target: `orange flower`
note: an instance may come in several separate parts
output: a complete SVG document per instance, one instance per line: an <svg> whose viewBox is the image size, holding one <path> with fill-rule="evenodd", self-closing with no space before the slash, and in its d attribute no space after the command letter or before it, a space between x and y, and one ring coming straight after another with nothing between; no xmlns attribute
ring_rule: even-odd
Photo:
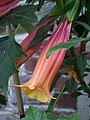
<svg viewBox="0 0 90 120"><path fill-rule="evenodd" d="M0 18L7 14L12 8L14 8L17 3L21 1L19 0L0 0Z"/></svg>
<svg viewBox="0 0 90 120"><path fill-rule="evenodd" d="M66 51L67 50L62 49L57 51L53 54L47 59L46 56L46 54L50 47L52 47L61 42L65 42L69 39L71 26L71 23L69 22L65 19L64 20L61 24L59 24L57 29L47 42L42 51L38 60L32 76L30 80L22 85L16 85L14 86L21 87L24 91L25 95L33 99L37 99L37 100L45 103L49 101L50 101L51 98L53 98L52 95L52 93L50 93L50 87L54 78L56 75L63 61Z"/></svg>
<svg viewBox="0 0 90 120"><path fill-rule="evenodd" d="M26 38L22 41L21 45L23 50L27 55L27 57L23 58L18 58L16 59L16 63L17 67L18 67L24 63L26 60L27 62L27 58L28 59L34 54L41 44L41 42L39 42L35 45L31 47L30 48L30 43L34 38L35 37L38 30L42 27L47 25L51 23L55 20L55 19L54 15L53 17L48 17L50 18L43 20L45 21L40 22L42 23L38 25Z"/></svg>

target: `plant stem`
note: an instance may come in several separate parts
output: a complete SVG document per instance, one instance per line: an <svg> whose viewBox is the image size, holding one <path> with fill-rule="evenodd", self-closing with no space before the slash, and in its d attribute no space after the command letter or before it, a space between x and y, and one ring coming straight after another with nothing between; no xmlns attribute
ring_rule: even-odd
<svg viewBox="0 0 90 120"><path fill-rule="evenodd" d="M83 41L82 40L80 47L80 53L85 51L86 45L87 44ZM85 29L82 35L82 38L86 38L88 33L87 29L86 31Z"/></svg>
<svg viewBox="0 0 90 120"><path fill-rule="evenodd" d="M24 110L22 97L21 90L20 88L15 87L16 96L17 100L18 109L20 117L20 118L24 118L25 117ZM13 76L14 84L19 85L20 85L19 77L18 73L15 73ZM7 27L6 25L6 34L9 35L11 34L11 26L10 23Z"/></svg>
<svg viewBox="0 0 90 120"><path fill-rule="evenodd" d="M17 100L18 109L20 117L21 118L25 117L24 113L23 102L22 98L21 89L17 87L15 87L16 96ZM19 85L20 85L19 76L17 73L13 75L14 84Z"/></svg>
<svg viewBox="0 0 90 120"><path fill-rule="evenodd" d="M48 107L47 112L52 112L54 108L55 107L57 102L59 98L62 94L65 88L65 84L59 91L59 93L54 95L54 97L57 99L52 99Z"/></svg>

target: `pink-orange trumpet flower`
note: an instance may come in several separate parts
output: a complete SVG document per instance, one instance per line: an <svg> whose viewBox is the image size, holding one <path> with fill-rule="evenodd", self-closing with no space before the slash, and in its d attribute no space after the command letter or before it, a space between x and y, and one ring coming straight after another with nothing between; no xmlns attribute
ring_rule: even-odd
<svg viewBox="0 0 90 120"><path fill-rule="evenodd" d="M24 52L26 53L27 57L21 58L17 58L16 61L16 66L19 67L21 65L31 57L36 51L40 46L41 44L41 42L39 42L33 46L31 47L30 48L30 43L34 38L35 37L38 30L42 27L47 25L51 23L55 20L55 16L51 16L53 17L50 17L42 21L30 34L22 41L21 45Z"/></svg>
<svg viewBox="0 0 90 120"><path fill-rule="evenodd" d="M66 51L67 50L63 49L59 50L54 53L47 59L46 54L50 47L52 47L61 42L65 42L69 39L71 27L71 23L69 22L65 19L64 19L61 24L59 24L55 32L54 33L49 39L45 45L42 51L38 60L32 76L29 81L25 83L22 85L16 85L14 86L21 87L24 91L25 95L33 99L35 99L41 102L47 103L46 102L50 101L51 98L53 98L52 95L52 93L50 93L50 87L54 78L56 75L63 61Z"/></svg>
<svg viewBox="0 0 90 120"><path fill-rule="evenodd" d="M11 9L14 8L17 3L21 1L19 0L0 0L0 18L1 18L9 12L10 12Z"/></svg>

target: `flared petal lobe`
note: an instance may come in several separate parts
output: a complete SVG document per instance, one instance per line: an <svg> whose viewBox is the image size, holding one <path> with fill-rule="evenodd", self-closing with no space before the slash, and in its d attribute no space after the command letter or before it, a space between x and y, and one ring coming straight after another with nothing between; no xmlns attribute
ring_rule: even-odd
<svg viewBox="0 0 90 120"><path fill-rule="evenodd" d="M58 71L59 70L65 56L66 52L66 50L62 49L61 49L57 51L53 54L47 59L46 56L46 54L50 47L52 47L59 43L63 42L67 42L65 41L69 40L70 33L71 27L71 23L69 22L65 19L64 19L61 24L59 24L55 32L54 33L49 39L43 49L38 60L32 76L30 80L22 85L18 86L18 85L15 86L21 87L24 91L25 95L33 99L35 99L41 102L47 103L46 102L50 101L51 98L53 98L52 95L52 93L50 93L50 87L54 78L56 75Z"/></svg>

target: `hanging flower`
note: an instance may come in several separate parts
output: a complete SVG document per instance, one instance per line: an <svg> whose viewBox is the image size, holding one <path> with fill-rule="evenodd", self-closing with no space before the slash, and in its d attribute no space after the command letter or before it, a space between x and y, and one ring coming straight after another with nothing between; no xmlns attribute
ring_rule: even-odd
<svg viewBox="0 0 90 120"><path fill-rule="evenodd" d="M17 58L16 61L16 66L19 67L21 65L31 57L36 51L40 46L41 44L41 42L39 42L33 46L31 47L30 48L30 43L34 38L36 35L36 34L40 28L47 25L51 23L55 20L55 16L51 16L53 17L50 17L41 22L37 27L36 25L36 28L23 40L21 44L23 51L26 53L27 57L21 58Z"/></svg>
<svg viewBox="0 0 90 120"><path fill-rule="evenodd" d="M37 100L45 103L49 101L50 101L51 98L53 98L52 95L52 93L50 93L50 87L54 78L56 75L63 61L66 51L67 50L62 49L57 51L53 54L47 59L46 54L50 47L52 47L61 42L65 42L69 39L71 26L71 23L69 22L65 19L64 20L61 24L59 24L55 32L54 33L47 42L42 51L38 60L32 76L30 80L22 85L16 85L14 86L21 87L24 91L25 95L33 99L37 99Z"/></svg>
<svg viewBox="0 0 90 120"><path fill-rule="evenodd" d="M7 14L12 8L14 8L17 3L21 1L19 0L0 0L0 18Z"/></svg>

